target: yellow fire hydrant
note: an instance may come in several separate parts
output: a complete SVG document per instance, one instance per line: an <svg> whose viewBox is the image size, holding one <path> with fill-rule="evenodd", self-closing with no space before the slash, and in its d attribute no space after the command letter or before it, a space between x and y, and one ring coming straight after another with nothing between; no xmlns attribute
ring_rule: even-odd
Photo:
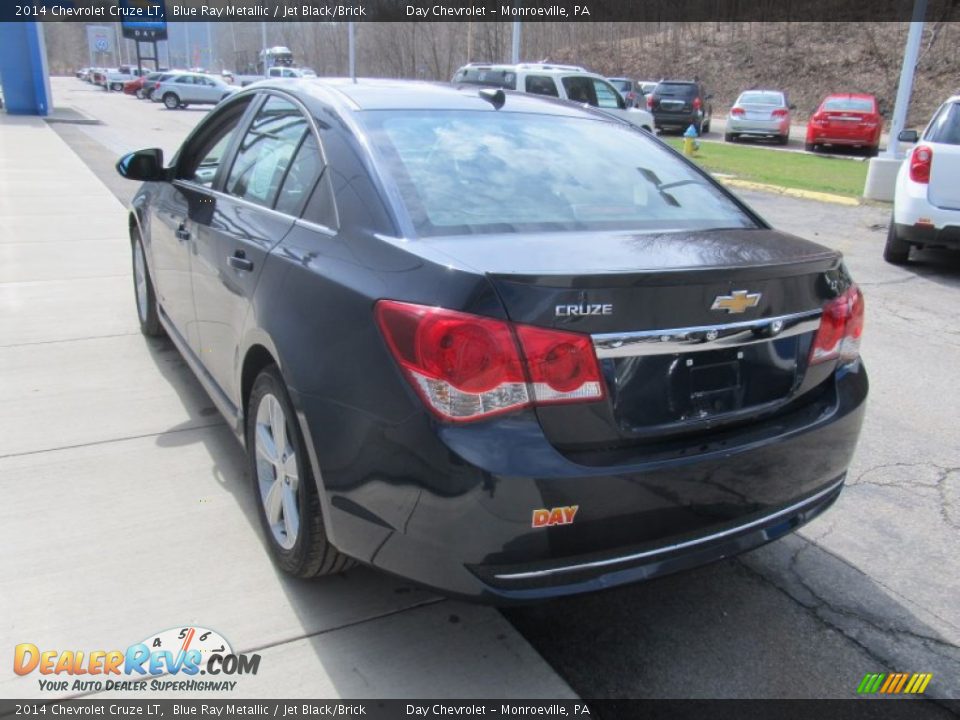
<svg viewBox="0 0 960 720"><path fill-rule="evenodd" d="M691 124L684 133L683 152L684 156L692 157L699 145L696 141L698 134L694 126Z"/></svg>

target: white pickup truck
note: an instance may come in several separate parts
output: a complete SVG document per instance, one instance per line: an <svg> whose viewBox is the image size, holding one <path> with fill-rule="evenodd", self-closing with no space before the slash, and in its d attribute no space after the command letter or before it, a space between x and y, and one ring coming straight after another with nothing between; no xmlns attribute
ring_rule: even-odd
<svg viewBox="0 0 960 720"><path fill-rule="evenodd" d="M252 83L266 79L270 79L287 78L287 79L317 77L316 73L311 68L299 68L284 66L276 66L268 68L266 75L245 75L235 74L225 70L222 75L227 82L244 87Z"/></svg>
<svg viewBox="0 0 960 720"><path fill-rule="evenodd" d="M122 91L126 82L141 76L141 72L139 68L126 65L122 65L118 68L114 68L106 70L106 77L103 86L106 91ZM142 71L145 74L149 71Z"/></svg>

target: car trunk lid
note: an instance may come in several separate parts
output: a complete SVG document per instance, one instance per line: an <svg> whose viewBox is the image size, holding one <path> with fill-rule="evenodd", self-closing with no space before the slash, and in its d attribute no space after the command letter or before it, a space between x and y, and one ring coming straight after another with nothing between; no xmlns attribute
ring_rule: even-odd
<svg viewBox="0 0 960 720"><path fill-rule="evenodd" d="M801 239L763 228L688 232L608 233L545 233L526 237L520 254L515 236L503 235L431 239L431 249L487 274L513 322L591 334L605 380L605 398L598 402L541 407L536 411L549 439L558 446L611 445L685 433L698 428L720 426L771 410L813 387L816 378L808 378L806 360L823 303L833 295L840 262L838 253Z"/></svg>

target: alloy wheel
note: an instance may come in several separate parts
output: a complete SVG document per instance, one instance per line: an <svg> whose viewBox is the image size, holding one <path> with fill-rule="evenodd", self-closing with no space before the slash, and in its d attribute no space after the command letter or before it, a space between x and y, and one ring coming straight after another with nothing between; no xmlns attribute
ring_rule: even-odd
<svg viewBox="0 0 960 720"><path fill-rule="evenodd" d="M276 542L283 548L289 550L295 545L299 533L300 519L299 480L295 450L290 438L287 419L280 401L273 394L267 394L262 397L257 410L254 438L256 457L256 471L261 500L267 521Z"/></svg>
<svg viewBox="0 0 960 720"><path fill-rule="evenodd" d="M135 242L134 253L134 275L136 296L138 313L141 321L146 322L148 311L148 294L146 265L142 245L139 241Z"/></svg>

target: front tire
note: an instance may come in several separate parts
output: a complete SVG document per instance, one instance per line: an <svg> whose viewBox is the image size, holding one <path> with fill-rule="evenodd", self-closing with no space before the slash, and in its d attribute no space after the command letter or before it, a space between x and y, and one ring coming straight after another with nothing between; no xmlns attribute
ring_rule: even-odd
<svg viewBox="0 0 960 720"><path fill-rule="evenodd" d="M295 413L279 369L271 364L261 372L255 380L247 407L246 420L246 444L254 492L258 502L258 513L272 557L279 568L296 577L309 578L342 572L353 565L354 561L341 553L328 542L323 522L318 492Z"/></svg>
<svg viewBox="0 0 960 720"><path fill-rule="evenodd" d="M178 109L181 105L180 98L174 93L170 92L163 95L163 102L166 108L170 110Z"/></svg>
<svg viewBox="0 0 960 720"><path fill-rule="evenodd" d="M894 220L891 218L883 254L884 259L889 263L897 265L902 265L907 263L909 259L910 244L898 237Z"/></svg>
<svg viewBox="0 0 960 720"><path fill-rule="evenodd" d="M159 320L158 308L153 283L146 260L142 239L137 234L132 241L132 263L136 308L142 334L148 337L155 337L162 336L164 332Z"/></svg>

